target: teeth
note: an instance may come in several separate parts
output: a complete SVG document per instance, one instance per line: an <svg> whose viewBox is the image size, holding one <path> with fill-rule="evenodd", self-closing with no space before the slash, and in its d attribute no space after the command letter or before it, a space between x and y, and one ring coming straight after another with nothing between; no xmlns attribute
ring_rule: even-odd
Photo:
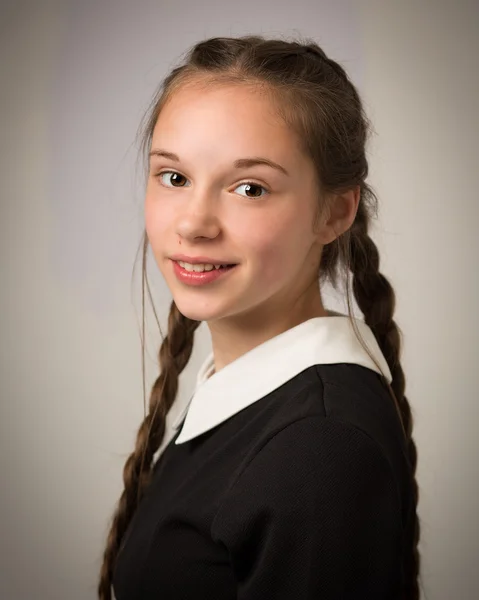
<svg viewBox="0 0 479 600"><path fill-rule="evenodd" d="M225 265L200 264L192 264L181 261L178 261L178 264L186 270L189 271L201 272L206 271L210 271L214 269L218 269L222 266L227 266Z"/></svg>

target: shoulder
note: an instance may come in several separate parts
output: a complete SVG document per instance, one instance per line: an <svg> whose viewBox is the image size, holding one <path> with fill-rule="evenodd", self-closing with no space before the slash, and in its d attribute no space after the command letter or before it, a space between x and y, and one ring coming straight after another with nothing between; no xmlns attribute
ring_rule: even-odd
<svg viewBox="0 0 479 600"><path fill-rule="evenodd" d="M231 486L213 520L211 531L213 539L227 548L238 583L239 597L246 599L273 597L279 599L296 597L307 598L392 598L401 577L403 538L399 499L389 464L379 445L364 432L348 423L318 415L310 415L292 422L274 433L257 451Z"/></svg>
<svg viewBox="0 0 479 600"><path fill-rule="evenodd" d="M273 433L251 461L265 461L285 467L291 463L313 464L315 468L319 467L324 468L334 464L336 468L341 465L348 469L352 466L358 466L373 459L376 466L380 466L382 470L389 471L388 462L379 444L363 430L350 423L339 419L318 414L306 416L290 423L280 430Z"/></svg>
<svg viewBox="0 0 479 600"><path fill-rule="evenodd" d="M270 440L274 446L291 436L300 435L310 440L308 447L311 452L318 447L322 449L325 445L344 446L344 442L351 438L359 446L361 452L376 451L397 470L400 457L405 452L402 426L393 398L377 372L356 364L328 364L311 366L277 390L268 415L268 426L261 441L263 446Z"/></svg>
<svg viewBox="0 0 479 600"><path fill-rule="evenodd" d="M378 493L387 495L394 501L398 494L390 464L380 445L365 432L349 423L320 415L309 415L290 423L272 434L248 461L231 486L228 496L236 502L275 502L290 510L309 497L313 503L333 504L350 502L354 499L369 499Z"/></svg>

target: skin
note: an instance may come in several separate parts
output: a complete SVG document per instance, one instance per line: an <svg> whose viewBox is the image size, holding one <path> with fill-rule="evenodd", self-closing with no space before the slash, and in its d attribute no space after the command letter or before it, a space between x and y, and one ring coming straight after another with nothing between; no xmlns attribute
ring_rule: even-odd
<svg viewBox="0 0 479 600"><path fill-rule="evenodd" d="M353 224L359 201L359 187L331 198L331 208L313 232L313 218L319 192L313 163L299 148L294 134L276 114L270 99L247 86L216 85L200 91L190 86L178 90L161 112L154 130L151 149L164 149L177 154L181 162L157 156L151 156L145 200L145 222L148 238L157 264L181 313L192 319L206 321L210 331L216 372L246 352L265 341L310 318L329 316L322 303L318 280L318 268L323 245L329 243ZM184 284L176 278L170 256L177 253L193 256L210 256L229 263L239 263L231 273L211 284L195 287ZM283 166L288 175L265 165L233 169L235 159L254 156L265 157ZM255 187L249 189L245 182L253 182Z"/></svg>

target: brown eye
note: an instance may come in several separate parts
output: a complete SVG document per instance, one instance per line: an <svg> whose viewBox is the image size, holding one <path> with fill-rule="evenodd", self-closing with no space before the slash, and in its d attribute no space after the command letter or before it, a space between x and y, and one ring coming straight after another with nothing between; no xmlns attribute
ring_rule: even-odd
<svg viewBox="0 0 479 600"><path fill-rule="evenodd" d="M164 171L156 175L166 187L184 187L181 183L188 180L182 175L176 172L172 171ZM171 185L165 182L167 180L162 176L169 176L170 181Z"/></svg>
<svg viewBox="0 0 479 600"><path fill-rule="evenodd" d="M237 189L244 186L245 188L245 192L247 193L247 197L252 198L259 198L269 193L265 187L253 182L246 182L239 185ZM261 190L264 190L265 194L261 194Z"/></svg>

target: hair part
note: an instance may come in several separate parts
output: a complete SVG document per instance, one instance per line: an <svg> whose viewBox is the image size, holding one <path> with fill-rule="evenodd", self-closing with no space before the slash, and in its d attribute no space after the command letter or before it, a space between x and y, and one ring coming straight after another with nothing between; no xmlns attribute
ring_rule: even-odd
<svg viewBox="0 0 479 600"><path fill-rule="evenodd" d="M412 477L414 524L412 547L407 549L403 568L405 585L401 600L419 600L420 555L418 549L420 525L417 513L418 487L416 479L417 451L412 435L413 423L411 409L405 394L405 377L400 363L401 347L401 332L393 317L395 309L395 292L387 279L380 271L378 248L368 234L369 223L377 214L377 197L366 181L368 174L366 145L371 126L355 87L341 65L329 58L312 39L288 41L252 35L235 38L215 37L198 43L189 50L184 60L165 78L153 99L139 130L141 155L147 163L155 126L161 111L181 87L196 86L200 89L210 89L212 84L249 86L255 93L266 94L279 115L297 138L300 149L313 160L317 172L318 198L315 225L328 208L327 197L360 186L360 200L354 224L322 249L318 276L320 284L328 281L337 291L338 279L345 280L348 314L359 341L380 369L379 365L358 330L353 317L350 281L356 302L382 351L392 374L391 386L383 375L382 381L389 390L405 434ZM200 323L182 315L172 300L168 320L168 330L159 350L160 374L151 388L148 411L139 429L134 450L127 460L123 472L124 488L112 519L103 558L98 589L100 600L110 600L113 571L133 515L150 481L154 455L163 441L167 415L177 396L179 376L188 363L193 349L194 334ZM146 274L148 239L144 230L142 262L143 383L145 379L144 360L145 284L154 310L154 305ZM155 316L161 334L161 329L155 310Z"/></svg>

